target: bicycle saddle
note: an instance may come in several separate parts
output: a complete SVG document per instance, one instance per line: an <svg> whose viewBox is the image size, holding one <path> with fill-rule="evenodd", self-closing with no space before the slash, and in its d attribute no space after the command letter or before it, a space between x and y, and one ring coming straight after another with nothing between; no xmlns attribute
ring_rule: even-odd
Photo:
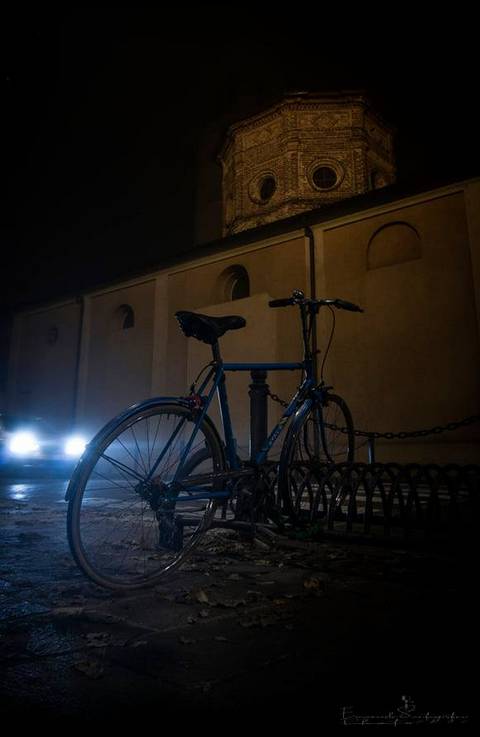
<svg viewBox="0 0 480 737"><path fill-rule="evenodd" d="M205 343L212 345L225 333L230 330L235 330L245 327L246 321L243 317L239 316L212 317L201 314L185 311L178 311L174 314L179 323L182 330L186 337L193 337Z"/></svg>

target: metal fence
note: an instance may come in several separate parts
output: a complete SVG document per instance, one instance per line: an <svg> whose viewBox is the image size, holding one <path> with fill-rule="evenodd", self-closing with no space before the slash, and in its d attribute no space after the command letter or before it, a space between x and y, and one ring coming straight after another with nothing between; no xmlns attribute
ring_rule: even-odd
<svg viewBox="0 0 480 737"><path fill-rule="evenodd" d="M465 530L477 519L480 495L480 465L458 465L379 463L375 462L375 441L379 439L389 440L425 437L451 431L480 422L480 415L473 415L462 420L426 429L403 432L378 432L356 429L355 436L364 438L368 445L368 463L340 464L295 464L290 470L291 484L298 502L300 521L324 533L364 537L407 538L432 536ZM269 389L266 372L252 371L252 382L250 386L251 434L251 458L253 459L266 438L269 397L283 406L287 404ZM268 473L268 484L272 497L277 494L276 467L273 463Z"/></svg>
<svg viewBox="0 0 480 737"><path fill-rule="evenodd" d="M380 464L355 463L334 465L328 464L297 464L290 469L291 484L296 497L301 521L310 525L320 525L325 531L366 536L379 535L384 537L399 536L408 537L448 533L468 523L477 514L480 495L480 466L400 464L394 463Z"/></svg>

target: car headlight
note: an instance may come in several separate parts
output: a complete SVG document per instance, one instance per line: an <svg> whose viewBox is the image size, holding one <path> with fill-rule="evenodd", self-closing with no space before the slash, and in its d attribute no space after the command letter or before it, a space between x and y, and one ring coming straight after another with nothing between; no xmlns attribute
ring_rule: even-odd
<svg viewBox="0 0 480 737"><path fill-rule="evenodd" d="M64 446L64 451L65 455L71 458L76 458L80 457L83 453L86 447L87 443L86 439L80 436L73 436L66 439Z"/></svg>
<svg viewBox="0 0 480 737"><path fill-rule="evenodd" d="M19 456L28 456L36 453L40 450L40 445L34 433L27 431L18 431L13 434L9 440L7 446L9 452L14 455Z"/></svg>

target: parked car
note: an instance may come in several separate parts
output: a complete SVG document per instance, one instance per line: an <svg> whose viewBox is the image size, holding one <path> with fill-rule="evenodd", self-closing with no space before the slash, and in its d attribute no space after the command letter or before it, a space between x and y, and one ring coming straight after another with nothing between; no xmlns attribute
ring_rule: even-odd
<svg viewBox="0 0 480 737"><path fill-rule="evenodd" d="M85 449L86 440L78 434L67 434L57 431L52 424L40 417L26 417L2 413L0 417L0 467L4 470L51 468L58 468L67 470L73 467Z"/></svg>

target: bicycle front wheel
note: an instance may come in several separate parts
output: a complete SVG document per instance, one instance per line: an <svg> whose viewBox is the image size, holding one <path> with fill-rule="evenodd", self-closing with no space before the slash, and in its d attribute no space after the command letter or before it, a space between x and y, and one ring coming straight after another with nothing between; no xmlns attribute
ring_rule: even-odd
<svg viewBox="0 0 480 737"><path fill-rule="evenodd" d="M355 439L352 416L348 407L342 398L334 394L326 394L322 402L313 405L297 426L293 426L287 437L280 462L279 479L279 494L285 511L295 523L302 521L312 521L313 514L320 506L318 496L320 490L318 474L320 464L333 464L352 463L354 459Z"/></svg>
<svg viewBox="0 0 480 737"><path fill-rule="evenodd" d="M354 462L355 444L354 426L351 413L345 401L340 397L334 394L327 394L322 404L323 432L321 439L321 446L324 457L323 461L329 463L350 463ZM311 426L307 432L307 437L310 444L313 434L313 430Z"/></svg>
<svg viewBox="0 0 480 737"><path fill-rule="evenodd" d="M183 405L159 403L135 410L120 420L116 427L108 426L98 434L93 447L89 447L73 476L67 494L69 501L67 520L68 539L73 556L84 573L98 585L117 590L128 590L156 584L183 562L206 531L215 513L215 499L209 494L219 487L213 476L224 470L224 456L217 433L209 421L203 420L188 448L196 423L195 413ZM203 477L201 491L185 482L194 475ZM168 491L182 459L181 471L177 476L176 492Z"/></svg>

